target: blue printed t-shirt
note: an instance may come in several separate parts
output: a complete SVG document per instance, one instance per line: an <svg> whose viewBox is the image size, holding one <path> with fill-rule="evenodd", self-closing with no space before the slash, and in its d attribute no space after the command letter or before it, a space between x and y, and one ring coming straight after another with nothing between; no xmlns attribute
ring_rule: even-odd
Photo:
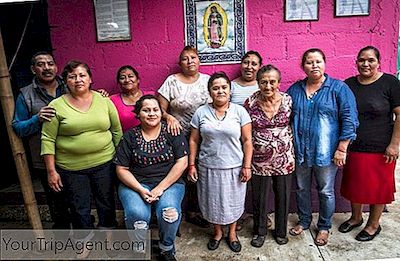
<svg viewBox="0 0 400 261"><path fill-rule="evenodd" d="M238 167L242 165L243 157L243 153L241 141L241 127L251 122L251 118L245 108L239 105L232 103L231 102L224 118L220 120L216 117L215 110L210 104L206 104L197 109L191 121L191 126L199 130L202 140L199 153L199 164L205 167L215 169L226 169Z"/></svg>
<svg viewBox="0 0 400 261"><path fill-rule="evenodd" d="M299 164L305 163L308 166L329 166L332 162L333 156L340 140L354 140L356 136L356 131L358 124L357 111L355 98L351 90L344 82L332 78L325 74L326 79L321 87L312 98L307 98L306 91L306 79L296 82L288 89L287 93L292 97L293 105L293 118L292 125L294 134L296 161Z"/></svg>
<svg viewBox="0 0 400 261"><path fill-rule="evenodd" d="M176 136L171 135L167 131L166 124L162 123L160 135L155 139L150 141L146 141L142 134L140 125L129 130L124 134L118 146L114 160L115 164L120 166L129 167L130 171L138 181L138 182L151 185L155 185L162 181L168 174L174 165L177 159L188 155L189 150L187 142L183 134ZM176 182L184 183L183 179L181 178Z"/></svg>

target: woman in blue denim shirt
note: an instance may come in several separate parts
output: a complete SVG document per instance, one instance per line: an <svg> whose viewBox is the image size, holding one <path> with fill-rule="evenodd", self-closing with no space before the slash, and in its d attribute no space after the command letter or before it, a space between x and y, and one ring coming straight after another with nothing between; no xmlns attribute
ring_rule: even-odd
<svg viewBox="0 0 400 261"><path fill-rule="evenodd" d="M302 68L306 74L306 78L293 84L287 92L292 97L293 103L293 128L295 144L296 166L296 175L298 188L296 197L297 201L299 221L297 225L289 230L290 234L295 236L299 235L310 226L312 220L311 197L311 186L312 176L314 176L317 184L319 199L319 208L318 233L315 239L315 244L321 246L327 244L330 229L332 225L332 218L335 208L335 197L334 186L337 169L345 164L347 148L351 140L355 139L358 122L355 98L348 86L344 82L332 78L325 74L325 54L319 49L309 49L302 56Z"/></svg>

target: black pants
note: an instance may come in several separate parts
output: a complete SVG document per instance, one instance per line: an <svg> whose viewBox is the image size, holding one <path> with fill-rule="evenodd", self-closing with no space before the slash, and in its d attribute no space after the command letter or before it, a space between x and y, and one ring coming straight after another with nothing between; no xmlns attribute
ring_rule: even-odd
<svg viewBox="0 0 400 261"><path fill-rule="evenodd" d="M69 207L68 207L66 194L64 190L60 192L56 192L50 188L48 184L47 173L45 169L33 169L34 173L40 180L46 196L46 200L49 207L51 218L54 223L53 225L53 229L71 229L71 221Z"/></svg>
<svg viewBox="0 0 400 261"><path fill-rule="evenodd" d="M291 188L291 178L292 174L288 175L280 176L265 176L253 175L251 179L253 204L253 214L254 222L253 233L256 235L267 235L267 227L266 220L268 196L270 195L271 183L274 192L275 204L275 236L284 238L287 234L287 229L288 211Z"/></svg>
<svg viewBox="0 0 400 261"><path fill-rule="evenodd" d="M110 161L102 165L87 169L75 171L64 170L59 168L57 170L61 177L64 187L68 194L68 201L71 208L72 224L74 229L90 229L94 228L91 218L91 201L92 193L96 206L99 220L98 227L105 228L114 228L116 225L115 200L114 196L115 192L114 188L115 180L115 165Z"/></svg>

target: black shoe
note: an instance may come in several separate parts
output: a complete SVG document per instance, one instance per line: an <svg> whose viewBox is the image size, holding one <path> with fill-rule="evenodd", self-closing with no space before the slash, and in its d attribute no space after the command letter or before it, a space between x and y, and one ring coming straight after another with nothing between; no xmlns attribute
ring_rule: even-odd
<svg viewBox="0 0 400 261"><path fill-rule="evenodd" d="M207 248L212 251L217 249L219 246L220 242L222 238L218 240L217 240L213 238L212 238L208 241L207 246Z"/></svg>
<svg viewBox="0 0 400 261"><path fill-rule="evenodd" d="M349 223L349 220L348 220L344 222L339 226L338 231L342 233L347 233L351 231L355 228L361 226L363 223L363 219L360 219L362 220L358 223L353 225Z"/></svg>
<svg viewBox="0 0 400 261"><path fill-rule="evenodd" d="M198 215L193 216L195 217L191 217L187 215L185 218L185 221L193 224L199 227L204 228L208 228L210 224L209 222L200 216Z"/></svg>
<svg viewBox="0 0 400 261"><path fill-rule="evenodd" d="M363 229L360 233L359 232L355 238L356 240L364 242L366 241L370 241L374 239L381 231L381 227L379 224L379 226L375 233L371 235L367 232L364 230Z"/></svg>
<svg viewBox="0 0 400 261"><path fill-rule="evenodd" d="M264 243L265 239L265 235L254 235L250 243L254 247L261 248Z"/></svg>
<svg viewBox="0 0 400 261"><path fill-rule="evenodd" d="M272 234L277 244L282 245L287 244L288 242L288 238L287 236L283 237L281 237L277 236L275 230L274 231L273 229Z"/></svg>
<svg viewBox="0 0 400 261"><path fill-rule="evenodd" d="M240 252L241 250L241 244L238 238L237 237L235 241L229 241L229 237L227 237L226 240L229 247L233 252Z"/></svg>
<svg viewBox="0 0 400 261"><path fill-rule="evenodd" d="M175 257L174 253L171 252L173 251L164 251L160 253L159 260L164 261L177 261L177 259Z"/></svg>

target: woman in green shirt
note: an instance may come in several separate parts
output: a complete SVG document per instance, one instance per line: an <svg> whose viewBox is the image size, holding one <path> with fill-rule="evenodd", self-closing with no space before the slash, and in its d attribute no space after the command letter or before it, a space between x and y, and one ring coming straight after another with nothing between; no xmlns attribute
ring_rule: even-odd
<svg viewBox="0 0 400 261"><path fill-rule="evenodd" d="M68 93L52 101L49 105L56 110L56 116L49 122L43 123L41 153L44 157L47 170L49 186L55 191L66 190L72 214L73 229L90 229L95 228L90 218L91 204L90 198L92 193L95 200L99 220L98 227L109 228L116 227L115 212L114 190L115 168L112 162L116 147L122 135L122 132L117 112L112 102L91 89L91 72L87 64L79 61L71 61L65 66L62 76L69 89ZM75 237L88 239L92 236L83 233Z"/></svg>

